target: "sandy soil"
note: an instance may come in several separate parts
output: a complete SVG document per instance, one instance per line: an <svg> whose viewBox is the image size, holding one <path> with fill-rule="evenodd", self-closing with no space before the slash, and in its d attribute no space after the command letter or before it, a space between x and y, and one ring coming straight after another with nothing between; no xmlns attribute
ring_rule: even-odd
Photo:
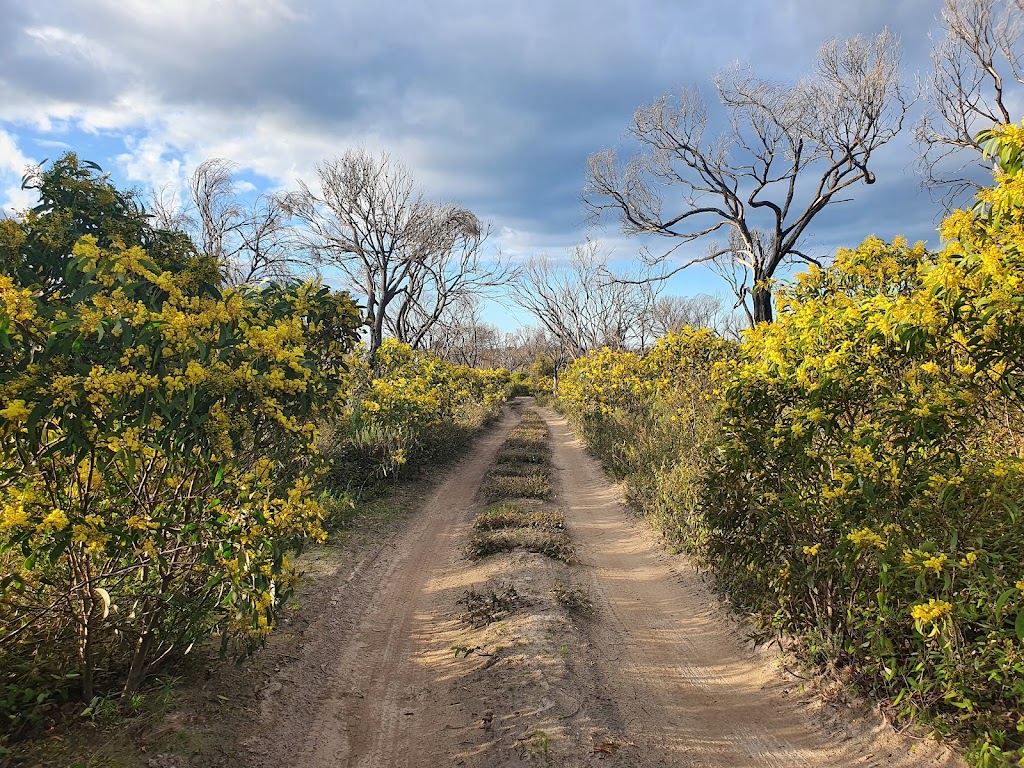
<svg viewBox="0 0 1024 768"><path fill-rule="evenodd" d="M558 496L579 553L579 564L566 565L523 551L472 563L463 554L472 516L482 508L476 492L490 461L519 416L510 411L443 482L393 541L327 583L295 656L263 688L260 705L244 731L245 765L273 766L414 768L455 765L493 768L530 763L563 766L611 765L626 766L958 766L962 763L931 742L896 735L873 715L825 706L818 695L802 693L799 681L785 675L767 654L755 652L685 559L665 552L643 523L630 516L617 492L559 416L541 410L552 432ZM523 596L518 610L476 629L463 621L458 600L470 590L500 592L510 586ZM581 613L566 604L565 593L588 594L594 611Z"/></svg>

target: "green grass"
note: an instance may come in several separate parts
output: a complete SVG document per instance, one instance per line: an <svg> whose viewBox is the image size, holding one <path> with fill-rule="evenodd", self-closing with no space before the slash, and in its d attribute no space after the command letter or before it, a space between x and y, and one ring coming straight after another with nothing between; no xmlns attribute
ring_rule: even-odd
<svg viewBox="0 0 1024 768"><path fill-rule="evenodd" d="M550 451L546 446L542 448L523 448L503 447L496 456L495 463L499 465L510 464L536 464L540 465L549 464L551 457Z"/></svg>
<svg viewBox="0 0 1024 768"><path fill-rule="evenodd" d="M480 558L496 553L523 549L570 563L575 556L572 543L565 531L565 520L561 512L544 508L543 502L554 496L548 431L542 418L532 411L522 415L521 423L512 430L499 452L481 487L481 494L492 504L476 518L467 551L471 557Z"/></svg>
<svg viewBox="0 0 1024 768"><path fill-rule="evenodd" d="M467 552L471 558L478 559L493 554L521 549L541 554L568 563L574 562L575 552L571 541L565 531L553 531L527 527L475 531L470 538Z"/></svg>
<svg viewBox="0 0 1024 768"><path fill-rule="evenodd" d="M511 502L504 502L492 505L476 518L473 525L475 529L483 531L497 530L505 528L532 528L549 531L562 531L565 527L565 519L561 512L537 509L530 509L521 503Z"/></svg>
<svg viewBox="0 0 1024 768"><path fill-rule="evenodd" d="M550 477L550 471L546 468L541 468L529 474L501 474L496 471L487 475L483 483L481 489L483 496L489 501L495 501L520 498L527 499L539 499L544 500L552 498L554 491Z"/></svg>

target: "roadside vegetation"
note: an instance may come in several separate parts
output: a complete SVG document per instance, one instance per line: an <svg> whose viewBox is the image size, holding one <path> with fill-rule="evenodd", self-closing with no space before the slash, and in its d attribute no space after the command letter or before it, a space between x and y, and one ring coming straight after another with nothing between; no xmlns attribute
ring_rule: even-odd
<svg viewBox="0 0 1024 768"><path fill-rule="evenodd" d="M1017 765L1024 757L1024 557L1020 533L1024 478L1024 228L1023 128L1009 125L981 137L999 164L995 186L980 193L975 208L951 213L941 226L942 250L869 238L857 249L840 251L828 268L812 267L777 290L777 322L760 325L736 345L706 331L685 330L664 338L646 356L604 349L579 359L562 374L560 404L584 438L626 484L632 501L713 576L739 610L757 617L763 626L796 639L806 658L853 680L901 721L921 718L935 731L961 743L975 766Z"/></svg>
<svg viewBox="0 0 1024 768"><path fill-rule="evenodd" d="M220 262L200 253L184 234L155 228L131 195L117 190L96 167L69 155L26 179L41 201L22 218L0 220L0 694L0 751L13 739L107 712L137 710L154 675L171 670L196 644L217 643L223 653L241 658L258 648L275 625L299 575L293 555L348 520L356 506L379 496L387 480L454 455L507 398L509 375L444 362L390 339L370 359L357 342L363 314L348 294L299 280L234 287L226 285Z"/></svg>

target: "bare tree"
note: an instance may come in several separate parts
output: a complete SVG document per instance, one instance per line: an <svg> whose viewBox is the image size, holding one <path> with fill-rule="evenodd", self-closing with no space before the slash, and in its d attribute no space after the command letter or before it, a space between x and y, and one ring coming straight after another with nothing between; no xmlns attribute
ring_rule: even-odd
<svg viewBox="0 0 1024 768"><path fill-rule="evenodd" d="M933 71L919 87L928 107L915 128L914 134L920 148L918 164L924 184L948 211L972 196L990 177L991 164L984 161L976 136L981 130L1013 121L1014 110L1019 111L1024 82L1021 43L1023 0L945 0L941 16L946 35L932 50Z"/></svg>
<svg viewBox="0 0 1024 768"><path fill-rule="evenodd" d="M457 327L468 312L477 320L479 301L518 277L518 269L498 253L488 262L483 256L480 248L490 231L479 231L480 223L473 217L473 222L463 219L469 212L450 206L442 206L437 209L442 218L450 223L451 232L437 240L441 245L432 258L415 261L411 266L406 287L397 297L395 311L386 315L386 330L396 338L420 349L428 337L438 338L449 327ZM462 227L476 227L477 237L468 245L460 241L457 234Z"/></svg>
<svg viewBox="0 0 1024 768"><path fill-rule="evenodd" d="M723 313L722 301L718 297L705 294L698 294L694 296L679 296L673 295L660 297L652 306L653 320L652 328L656 336L660 337L687 327L718 330Z"/></svg>
<svg viewBox="0 0 1024 768"><path fill-rule="evenodd" d="M559 356L560 345L545 328L538 326L526 326L505 335L503 344L500 350L500 361L499 365L512 371L526 371L538 357L547 358L555 362Z"/></svg>
<svg viewBox="0 0 1024 768"><path fill-rule="evenodd" d="M515 300L536 318L541 325L558 341L565 354L571 359L603 346L644 350L654 338L654 307L659 283L643 275L614 275L596 243L589 241L584 245L576 246L568 262L559 262L545 255L533 257L526 263Z"/></svg>
<svg viewBox="0 0 1024 768"><path fill-rule="evenodd" d="M480 302L474 296L467 296L451 304L445 315L424 334L422 347L431 351L435 356L454 363L476 367L499 367L503 342L500 330L482 321Z"/></svg>
<svg viewBox="0 0 1024 768"><path fill-rule="evenodd" d="M236 167L234 163L220 158L211 158L202 162L194 171L189 180L189 190L197 218L197 245L203 253L216 257L225 264L229 257L226 240L243 215L235 194L235 187L232 175Z"/></svg>
<svg viewBox="0 0 1024 768"><path fill-rule="evenodd" d="M191 226L192 220L185 208L181 205L179 193L173 184L166 184L158 189L153 189L150 194L147 209L147 214L154 229L161 230L187 232Z"/></svg>
<svg viewBox="0 0 1024 768"><path fill-rule="evenodd" d="M651 263L664 263L684 245L728 229L726 242L698 256L687 256L665 277L697 263L743 260L749 268L754 321L772 320L770 281L784 260L814 261L799 246L814 218L856 182L874 183L875 177L868 167L873 153L901 130L907 104L899 79L899 44L887 31L872 39L830 40L820 48L814 74L794 85L781 85L755 76L751 71L737 68L716 77L717 94L730 119L728 130L714 139L704 137L709 121L707 106L697 90L683 87L676 99L665 96L636 112L629 132L642 149L622 166L611 149L590 156L583 199L594 221L609 213L617 217L625 234L663 236L677 241L665 254L646 253Z"/></svg>
<svg viewBox="0 0 1024 768"><path fill-rule="evenodd" d="M318 264L339 268L351 289L365 299L370 332L368 352L373 356L386 332L419 347L453 304L471 295L482 295L506 283L516 275L500 254L492 261L485 258L481 249L490 232L466 207L430 202L416 188L410 171L385 154L374 156L363 150L351 150L342 157L317 166L318 192L304 184L287 198L287 209L304 223L303 242Z"/></svg>
<svg viewBox="0 0 1024 768"><path fill-rule="evenodd" d="M308 272L310 268L294 238L288 215L279 196L268 194L260 195L250 202L246 202L239 193L234 177L237 166L229 161L212 157L200 163L189 178L187 206L179 205L180 192L170 186L154 191L151 198L150 214L156 227L186 232L201 252L214 257L221 263L226 283L232 285L284 280L299 272Z"/></svg>

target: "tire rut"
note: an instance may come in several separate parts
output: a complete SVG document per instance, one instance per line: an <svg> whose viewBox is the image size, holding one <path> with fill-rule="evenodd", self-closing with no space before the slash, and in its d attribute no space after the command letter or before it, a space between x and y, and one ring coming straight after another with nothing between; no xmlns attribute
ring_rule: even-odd
<svg viewBox="0 0 1024 768"><path fill-rule="evenodd" d="M279 674L288 683L265 700L256 735L247 746L256 766L302 765L311 768L408 768L438 764L418 746L420 737L429 738L430 732L440 727L440 713L431 711L431 671L419 656L428 651L431 636L444 630L436 625L437 607L432 605L431 581L442 578L459 556L462 533L484 473L507 433L514 427L519 417L507 411L500 423L478 441L471 454L452 471L393 542L369 558L365 567L346 577L338 575L335 591L324 614L305 631L307 640L300 659Z"/></svg>

